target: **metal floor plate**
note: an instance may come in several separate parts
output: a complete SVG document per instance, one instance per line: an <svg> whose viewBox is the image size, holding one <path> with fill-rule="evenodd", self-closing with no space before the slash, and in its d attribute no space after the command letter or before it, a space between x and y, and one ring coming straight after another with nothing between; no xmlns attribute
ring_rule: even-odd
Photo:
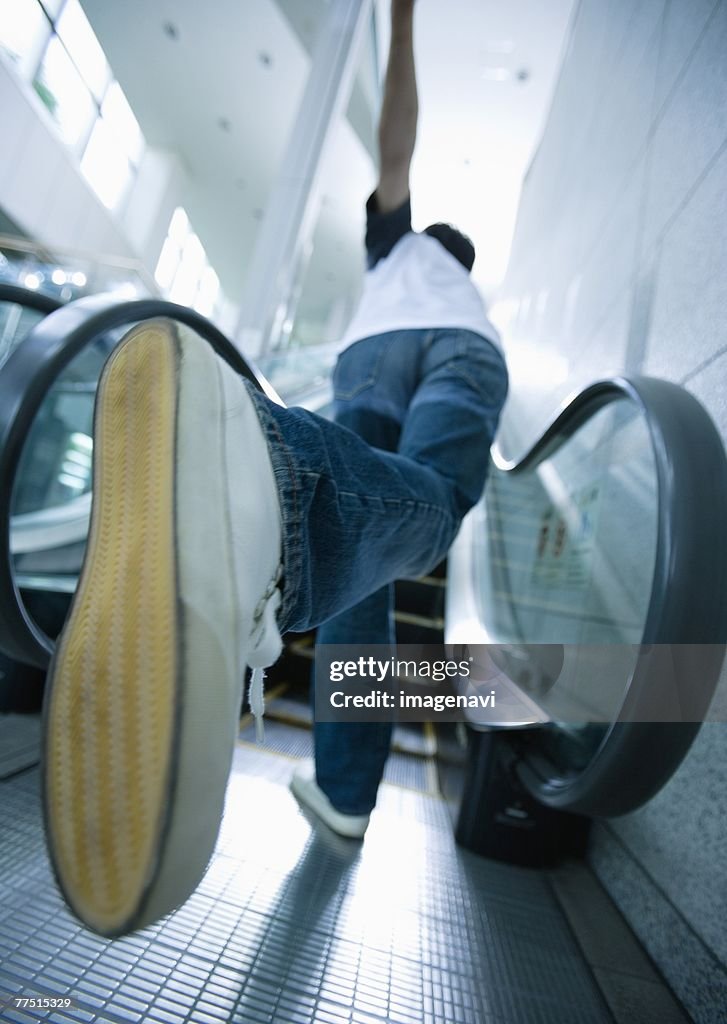
<svg viewBox="0 0 727 1024"><path fill-rule="evenodd" d="M263 743L257 743L254 723L244 724L239 734L239 739L245 744L251 744L257 750L265 750L300 759L311 759L314 752L313 737L310 727L304 724L297 725L275 719L273 709L265 718L265 734ZM404 753L393 750L387 759L384 774L384 781L394 785L404 786L422 792L436 793L435 782L434 757L425 758L417 754Z"/></svg>
<svg viewBox="0 0 727 1024"><path fill-rule="evenodd" d="M154 926L125 939L109 942L87 932L66 912L52 881L42 840L37 769L0 782L3 827L0 837L0 1017L3 1021L104 1022L111 1024L218 1024L243 1021L288 1024L595 1024L612 1021L545 878L537 872L488 862L455 847L446 807L440 799L385 784L364 843L343 840L306 817L286 787L296 760L242 745L237 748L218 848L200 888L179 911ZM14 996L69 995L76 1008L62 1012L13 1009L7 999Z"/></svg>
<svg viewBox="0 0 727 1024"><path fill-rule="evenodd" d="M40 716L36 714L0 714L0 779L6 778L14 774L38 763L40 758L41 736Z"/></svg>

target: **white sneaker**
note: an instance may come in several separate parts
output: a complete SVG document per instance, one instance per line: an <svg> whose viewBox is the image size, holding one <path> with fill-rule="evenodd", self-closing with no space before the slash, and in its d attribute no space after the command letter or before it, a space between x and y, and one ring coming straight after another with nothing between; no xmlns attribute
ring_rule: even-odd
<svg viewBox="0 0 727 1024"><path fill-rule="evenodd" d="M337 810L316 782L313 764L308 762L296 769L290 784L290 788L295 797L306 807L318 816L327 826L340 835L349 838L363 838L369 823L370 815L353 815L343 813Z"/></svg>
<svg viewBox="0 0 727 1024"><path fill-rule="evenodd" d="M62 894L81 921L104 936L117 936L151 923L183 903L200 882L216 842L240 714L245 667L272 665L282 649L274 614L280 603L281 512L267 446L252 400L240 379L195 333L170 321L156 320L137 326L111 354L99 384L95 416L93 507L86 553L79 585L50 669L44 720L44 814L50 856ZM261 670L254 673L257 709L261 711Z"/></svg>

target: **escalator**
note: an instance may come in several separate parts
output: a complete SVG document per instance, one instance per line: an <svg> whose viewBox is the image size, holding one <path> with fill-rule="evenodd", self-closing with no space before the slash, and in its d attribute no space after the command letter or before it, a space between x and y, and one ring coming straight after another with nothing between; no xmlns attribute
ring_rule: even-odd
<svg viewBox="0 0 727 1024"><path fill-rule="evenodd" d="M700 403L682 389L665 381L642 379L597 382L568 403L527 454L509 462L496 453L492 476L481 502L468 517L450 556L446 639L451 643L484 644L499 673L499 720L470 721L467 770L462 780L458 836L473 848L493 854L501 843L512 853L508 824L522 830L528 823L528 812L508 823L504 807L525 795L519 806L604 818L631 812L653 797L679 766L707 715L723 663L727 624L727 546L722 525L727 504L727 471L720 437ZM481 810L500 758L514 787L499 794L488 818ZM520 851L527 862L548 855L534 840ZM547 818L561 834L572 822L571 818Z"/></svg>
<svg viewBox="0 0 727 1024"><path fill-rule="evenodd" d="M189 1021L235 1020L424 1022L625 1020L617 997L594 982L594 965L580 954L569 919L561 913L552 876L477 856L472 850L498 856L529 830L533 807L546 809L544 832L569 820L624 813L647 801L676 771L707 712L723 659L727 614L726 542L721 527L727 507L727 469L720 439L703 409L685 391L663 382L611 380L593 386L569 403L524 458L494 464L485 497L466 520L449 560L446 644L481 647L499 697L497 715L461 722L443 742L461 753L440 774L447 801L385 786L363 849L333 836L307 820L283 787L292 769L290 761L241 743L237 751L219 847L200 889L178 913L136 936L110 943L89 935L66 914L53 887L43 852L35 769L0 782L9 828L0 846L9 871L0 912L0 1011L10 1020L39 1019L10 1004L27 992L72 999L45 1019ZM92 404L98 374L108 351L132 324L161 314L191 325L230 363L274 397L270 386L209 323L188 310L150 299L124 304L98 296L51 312L16 343L0 374L0 646L11 664L46 667L82 562L91 480L83 471L92 440ZM500 809L490 807L493 758L505 766L509 789ZM664 990L661 1021L687 1019ZM659 982L646 958L635 973L647 988ZM453 846L450 805L461 847ZM486 848L499 827L500 849Z"/></svg>

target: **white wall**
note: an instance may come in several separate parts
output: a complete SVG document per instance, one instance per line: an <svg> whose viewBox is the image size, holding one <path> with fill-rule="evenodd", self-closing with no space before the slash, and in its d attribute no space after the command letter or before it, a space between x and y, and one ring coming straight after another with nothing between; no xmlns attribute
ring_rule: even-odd
<svg viewBox="0 0 727 1024"><path fill-rule="evenodd" d="M123 218L125 231L133 248L145 266L153 273L175 209L179 205L184 205L184 197L189 188L188 178L180 159L173 153L147 147L143 156L136 181L126 204Z"/></svg>
<svg viewBox="0 0 727 1024"><path fill-rule="evenodd" d="M511 455L535 437L566 394L605 374L643 372L679 382L700 398L727 437L727 0L580 0L566 57L543 138L525 183L512 256L500 303L513 383L502 434ZM595 869L693 1017L704 1024L727 1020L727 827L727 724L706 725L676 776L647 807L624 818L596 825L591 857Z"/></svg>

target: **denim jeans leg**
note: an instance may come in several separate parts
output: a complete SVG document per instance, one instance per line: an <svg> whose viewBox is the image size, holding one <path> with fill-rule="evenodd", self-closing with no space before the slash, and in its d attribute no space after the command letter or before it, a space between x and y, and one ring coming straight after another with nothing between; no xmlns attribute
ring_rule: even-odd
<svg viewBox="0 0 727 1024"><path fill-rule="evenodd" d="M463 514L481 497L489 465L489 456L508 389L508 377L504 359L498 350L484 338L467 331L441 329L431 333L424 344L419 365L419 383L406 412L398 448L400 454L422 465L432 467L453 485Z"/></svg>
<svg viewBox="0 0 727 1024"><path fill-rule="evenodd" d="M390 748L393 724L376 722L323 722L314 718L314 746L317 783L337 810L347 814L364 815L373 810ZM334 421L352 430L371 445L381 450L396 451L401 430L400 415L388 409L372 407L372 398L382 390L382 374L401 394L398 403L403 413L415 386L415 372L399 373L385 365L388 348L396 339L380 337L356 343L340 355L333 378L335 402ZM395 634L393 616L393 584L387 584L357 604L324 623L317 630L316 648L328 644L388 645L394 654ZM315 687L315 669L311 676L311 688ZM417 344L412 337L410 346Z"/></svg>
<svg viewBox="0 0 727 1024"><path fill-rule="evenodd" d="M346 814L366 815L373 809L390 747L393 724L385 722L324 722L314 719L314 745L316 776L318 784L336 809ZM387 584L353 607L319 626L316 650L320 644L386 644L394 653L393 604L393 584ZM311 678L311 692L314 693L315 675L313 671Z"/></svg>

